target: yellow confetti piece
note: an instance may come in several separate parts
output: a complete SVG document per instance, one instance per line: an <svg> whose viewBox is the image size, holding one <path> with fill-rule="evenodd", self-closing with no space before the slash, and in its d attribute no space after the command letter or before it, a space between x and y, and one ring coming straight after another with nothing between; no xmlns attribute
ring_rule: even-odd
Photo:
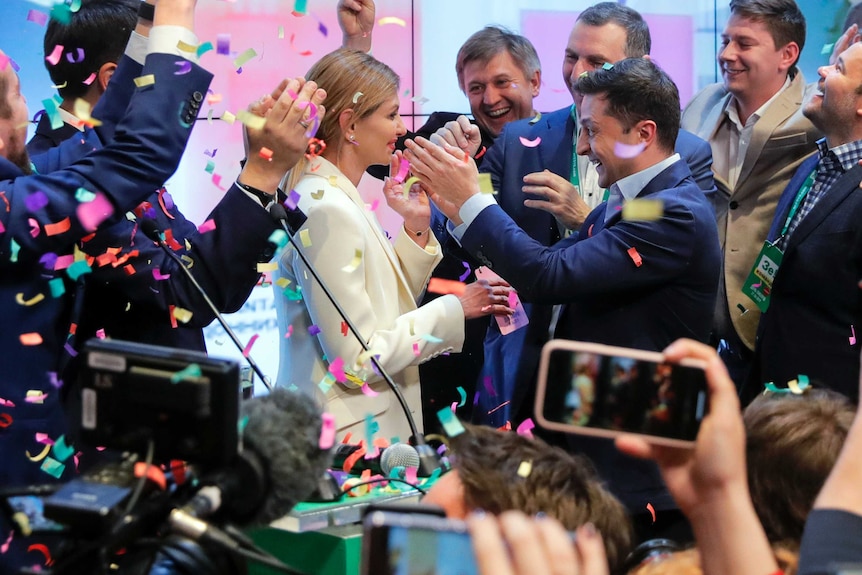
<svg viewBox="0 0 862 575"><path fill-rule="evenodd" d="M652 199L639 199L635 198L626 202L623 206L621 215L623 220L632 221L654 221L660 219L663 215L663 201Z"/></svg>
<svg viewBox="0 0 862 575"><path fill-rule="evenodd" d="M81 98L77 98L73 105L73 114L82 121L94 127L102 125L101 121L96 119L91 116L92 107L90 103Z"/></svg>
<svg viewBox="0 0 862 575"><path fill-rule="evenodd" d="M236 115L236 119L238 120L249 128L258 130L263 129L266 122L266 119L245 110L241 110Z"/></svg>
<svg viewBox="0 0 862 575"><path fill-rule="evenodd" d="M517 471L517 475L521 477L526 478L531 474L532 468L532 461L522 461L519 466Z"/></svg>
<svg viewBox="0 0 862 575"><path fill-rule="evenodd" d="M278 287L282 288L286 287L292 283L290 279L284 278L278 278L275 283Z"/></svg>
<svg viewBox="0 0 862 575"><path fill-rule="evenodd" d="M143 87L151 85L155 83L155 77L152 73L147 75L141 76L134 79L134 82L138 88L143 88Z"/></svg>
<svg viewBox="0 0 862 575"><path fill-rule="evenodd" d="M378 23L380 26L389 25L398 25L402 27L406 27L406 22L402 19L397 17L391 16L379 18Z"/></svg>
<svg viewBox="0 0 862 575"><path fill-rule="evenodd" d="M493 186L490 173L479 173L478 176L478 180L480 191L483 193L493 194L495 192Z"/></svg>
<svg viewBox="0 0 862 575"><path fill-rule="evenodd" d="M363 254L362 250L356 249L352 261L348 265L343 267L342 271L349 273L355 271L359 266L362 260L362 256Z"/></svg>
<svg viewBox="0 0 862 575"><path fill-rule="evenodd" d="M362 93L364 92L358 91L353 95L352 102L354 104L356 104L360 97L361 97L365 94Z"/></svg>
<svg viewBox="0 0 862 575"><path fill-rule="evenodd" d="M37 462L42 460L47 457L50 451L51 447L50 445L45 445L42 451L37 455L33 457L30 453L28 449L25 453L28 459L33 462Z"/></svg>
<svg viewBox="0 0 862 575"><path fill-rule="evenodd" d="M330 175L328 178L329 184L333 186L338 186L338 177L335 175Z"/></svg>
<svg viewBox="0 0 862 575"><path fill-rule="evenodd" d="M284 34L285 34L284 30L284 26L279 26L278 29L278 38L280 39L284 39Z"/></svg>
<svg viewBox="0 0 862 575"><path fill-rule="evenodd" d="M300 238L302 245L306 248L310 247L312 244L308 228L300 231Z"/></svg>
<svg viewBox="0 0 862 575"><path fill-rule="evenodd" d="M199 46L189 44L181 40L177 42L177 47L180 51L197 54Z"/></svg>
<svg viewBox="0 0 862 575"><path fill-rule="evenodd" d="M309 195L314 199L317 200L321 200L324 195L324 189L320 189L315 192L313 192Z"/></svg>
<svg viewBox="0 0 862 575"><path fill-rule="evenodd" d="M43 391L39 390L27 390L25 397L25 402L33 404L43 404L44 400L48 397Z"/></svg>
<svg viewBox="0 0 862 575"><path fill-rule="evenodd" d="M60 89L65 88L68 84L68 82L66 81L59 85L52 85L52 89Z"/></svg>
<svg viewBox="0 0 862 575"><path fill-rule="evenodd" d="M415 319L411 318L409 321L409 334L412 336L416 335L415 334L415 330L414 332L415 326Z"/></svg>
<svg viewBox="0 0 862 575"><path fill-rule="evenodd" d="M421 181L418 177L412 176L406 180L403 185L403 194L404 198L407 198L412 185Z"/></svg>
<svg viewBox="0 0 862 575"><path fill-rule="evenodd" d="M191 319L194 313L184 308L179 307L175 307L173 311L175 317L179 322L184 323L188 323Z"/></svg>
<svg viewBox="0 0 862 575"><path fill-rule="evenodd" d="M278 269L278 262L270 262L268 263L257 263L257 273L261 273L274 271Z"/></svg>
<svg viewBox="0 0 862 575"><path fill-rule="evenodd" d="M243 66L247 62L251 59L258 55L255 50L251 48L249 48L239 55L234 61L234 67L239 68Z"/></svg>
<svg viewBox="0 0 862 575"><path fill-rule="evenodd" d="M42 292L33 297L28 300L24 300L24 294L21 292L16 295L16 301L19 305L26 306L31 306L37 304L45 299L45 296Z"/></svg>
<svg viewBox="0 0 862 575"><path fill-rule="evenodd" d="M235 115L230 112L226 110L226 112L225 110L220 118L220 119L226 122L231 125L234 124L237 118Z"/></svg>
<svg viewBox="0 0 862 575"><path fill-rule="evenodd" d="M32 533L32 528L31 528L28 516L23 512L16 512L12 517L12 519L17 525L20 530L22 535L26 536L30 536ZM11 532L10 535L11 538Z"/></svg>

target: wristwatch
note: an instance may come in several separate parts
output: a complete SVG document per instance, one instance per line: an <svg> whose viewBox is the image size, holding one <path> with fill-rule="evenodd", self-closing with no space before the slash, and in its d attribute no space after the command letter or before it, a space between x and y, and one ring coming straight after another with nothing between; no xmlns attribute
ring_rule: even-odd
<svg viewBox="0 0 862 575"><path fill-rule="evenodd" d="M138 16L140 19L152 22L154 20L155 10L155 6L146 2L147 1L141 1L138 11Z"/></svg>

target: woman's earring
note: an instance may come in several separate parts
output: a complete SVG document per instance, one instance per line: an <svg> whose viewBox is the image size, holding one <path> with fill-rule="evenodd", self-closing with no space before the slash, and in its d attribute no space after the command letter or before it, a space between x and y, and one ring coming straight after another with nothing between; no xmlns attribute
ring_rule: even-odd
<svg viewBox="0 0 862 575"><path fill-rule="evenodd" d="M354 145L358 145L358 144L355 140L355 136L354 134L350 134L348 137L348 141L352 144Z"/></svg>

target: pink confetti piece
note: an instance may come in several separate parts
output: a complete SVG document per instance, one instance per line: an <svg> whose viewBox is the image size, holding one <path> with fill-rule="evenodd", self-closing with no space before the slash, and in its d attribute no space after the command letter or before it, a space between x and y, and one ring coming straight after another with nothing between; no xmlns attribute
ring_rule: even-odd
<svg viewBox="0 0 862 575"><path fill-rule="evenodd" d="M0 547L0 553L4 554L7 553L12 541L14 533L14 530L10 530L7 538L4 543Z"/></svg>
<svg viewBox="0 0 862 575"><path fill-rule="evenodd" d="M368 383L366 382L361 386L361 390L363 394L369 397L376 397L380 394L379 393L372 389Z"/></svg>
<svg viewBox="0 0 862 575"><path fill-rule="evenodd" d="M199 233L206 233L212 231L216 229L216 224L213 219L209 219L200 225L198 229Z"/></svg>
<svg viewBox="0 0 862 575"><path fill-rule="evenodd" d="M27 21L33 22L41 26L45 26L47 22L48 18L48 14L37 10L32 9L28 11Z"/></svg>
<svg viewBox="0 0 862 575"><path fill-rule="evenodd" d="M94 199L90 202L79 204L76 210L77 216L83 228L88 231L95 231L102 222L113 214L114 210L113 206L109 200L100 192L96 192Z"/></svg>
<svg viewBox="0 0 862 575"><path fill-rule="evenodd" d="M35 435L35 440L36 442L44 445L53 446L54 442L46 433L36 432Z"/></svg>
<svg viewBox="0 0 862 575"><path fill-rule="evenodd" d="M106 333L104 329L101 328L96 331L95 336L99 339L106 339Z"/></svg>
<svg viewBox="0 0 862 575"><path fill-rule="evenodd" d="M95 80L96 79L96 75L95 73L91 73L91 74L88 78L83 81L83 84L90 86Z"/></svg>
<svg viewBox="0 0 862 575"><path fill-rule="evenodd" d="M540 145L541 141L541 137L537 137L532 140L530 140L522 136L519 139L521 144L526 147L530 148L534 148Z"/></svg>
<svg viewBox="0 0 862 575"><path fill-rule="evenodd" d="M347 378L344 369L344 362L342 358L338 357L329 364L328 370L335 378L338 382L342 383L346 382Z"/></svg>
<svg viewBox="0 0 862 575"><path fill-rule="evenodd" d="M252 347L258 338L260 334L254 334L250 339L248 343L243 350L243 356L247 358L248 357Z"/></svg>
<svg viewBox="0 0 862 575"><path fill-rule="evenodd" d="M414 355L418 357L420 354L420 350L418 341L413 344L413 351Z"/></svg>
<svg viewBox="0 0 862 575"><path fill-rule="evenodd" d="M70 254L57 257L56 258L53 268L56 271L62 270L66 269L74 263L74 255Z"/></svg>
<svg viewBox="0 0 862 575"><path fill-rule="evenodd" d="M517 426L517 433L532 439L533 438L532 429L535 428L535 424L530 417Z"/></svg>
<svg viewBox="0 0 862 575"><path fill-rule="evenodd" d="M418 468L413 466L408 466L405 471L405 480L409 483L414 485L417 481L417 476Z"/></svg>
<svg viewBox="0 0 862 575"><path fill-rule="evenodd" d="M15 408L15 404L12 401L4 399L5 398L0 398L0 406L9 407Z"/></svg>
<svg viewBox="0 0 862 575"><path fill-rule="evenodd" d="M165 280L169 278L170 278L170 274L162 274L158 268L153 268L152 272L154 279L158 281Z"/></svg>
<svg viewBox="0 0 862 575"><path fill-rule="evenodd" d="M323 450L328 450L334 445L336 434L336 423L334 414L324 412L321 417L322 421L321 431L319 439L319 448Z"/></svg>
<svg viewBox="0 0 862 575"><path fill-rule="evenodd" d="M293 324L289 325L284 337L285 339L290 338L293 332Z"/></svg>
<svg viewBox="0 0 862 575"><path fill-rule="evenodd" d="M855 345L856 343L855 329L853 325L851 325L851 331L852 335L849 337L849 341L851 346Z"/></svg>
<svg viewBox="0 0 862 575"><path fill-rule="evenodd" d="M53 66L57 65L62 55L64 49L64 45L57 44L50 55L45 57L45 60Z"/></svg>
<svg viewBox="0 0 862 575"><path fill-rule="evenodd" d="M656 513L654 508L652 504L648 503L646 506L647 509L650 513L652 517L652 522L655 523L656 519Z"/></svg>
<svg viewBox="0 0 862 575"><path fill-rule="evenodd" d="M626 144L619 142L615 142L614 147L614 153L618 158L627 159L631 159L636 157L642 153L646 146L647 145L643 142L636 144Z"/></svg>
<svg viewBox="0 0 862 575"><path fill-rule="evenodd" d="M5 70L7 66L10 62L10 58L4 54L0 56L0 71L1 71Z"/></svg>
<svg viewBox="0 0 862 575"><path fill-rule="evenodd" d="M227 191L226 190L225 188L221 186L221 182L222 176L219 174L213 174L211 179L213 184L219 189L223 191Z"/></svg>
<svg viewBox="0 0 862 575"><path fill-rule="evenodd" d="M471 268L469 264L466 262L461 262L465 269L465 272L460 276L459 277L459 281L464 282L469 276L471 272Z"/></svg>
<svg viewBox="0 0 862 575"><path fill-rule="evenodd" d="M407 159L402 157L400 161L398 173L393 177L394 181L400 184L403 183L408 173L410 168L410 164Z"/></svg>
<svg viewBox="0 0 862 575"><path fill-rule="evenodd" d="M458 406L458 403L453 401L450 407L450 408L453 413L457 413L456 412Z"/></svg>

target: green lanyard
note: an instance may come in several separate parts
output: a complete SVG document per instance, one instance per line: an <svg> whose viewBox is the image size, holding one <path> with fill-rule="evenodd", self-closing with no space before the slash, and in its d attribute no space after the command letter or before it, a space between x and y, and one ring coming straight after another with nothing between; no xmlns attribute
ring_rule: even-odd
<svg viewBox="0 0 862 575"><path fill-rule="evenodd" d="M806 179L798 192L791 207L779 237L775 243L777 244L780 239L784 237L787 232L794 217L801 206L804 199L812 188L817 174L817 168L815 168Z"/></svg>
<svg viewBox="0 0 862 575"><path fill-rule="evenodd" d="M578 127L577 112L574 103L571 107L571 115L574 123L573 134L572 151L571 168L570 183L580 190L580 182L578 164L578 158L576 150L577 149L578 131Z"/></svg>

